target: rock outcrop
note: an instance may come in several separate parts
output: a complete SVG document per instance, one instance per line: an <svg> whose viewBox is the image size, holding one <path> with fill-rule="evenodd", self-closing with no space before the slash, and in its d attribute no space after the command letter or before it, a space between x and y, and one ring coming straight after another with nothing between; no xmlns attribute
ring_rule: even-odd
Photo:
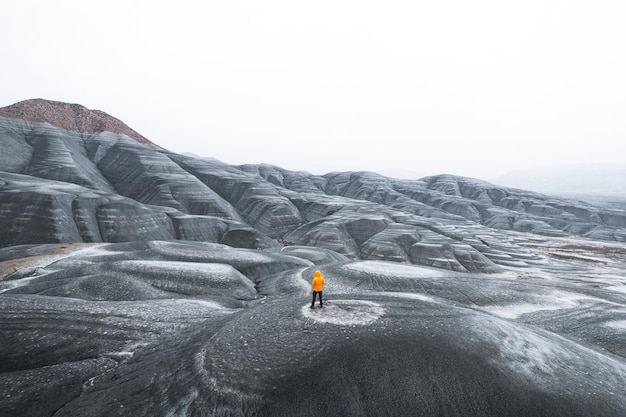
<svg viewBox="0 0 626 417"><path fill-rule="evenodd" d="M176 154L151 143L111 116L76 105L34 100L0 110L0 411L10 416L304 416L337 415L608 416L626 415L626 278L626 211L520 190L503 188L475 179L444 175L412 180L390 179L370 172L339 172L318 176L267 165L232 166L214 160ZM317 268L325 275L324 308L310 308L310 279Z"/></svg>
<svg viewBox="0 0 626 417"><path fill-rule="evenodd" d="M504 231L528 232L546 236L576 235L614 241L626 241L626 212L519 190L505 189L478 180L443 175L412 181L387 178L369 172L345 172L316 176L265 165L229 166L218 161L175 154L150 144L114 118L73 105L36 100L16 104L0 111L0 137L4 145L0 153L0 214L1 245L66 242L119 242L139 240L176 239L223 243L237 247L256 248L280 247L278 240L331 249L352 259L386 260L421 264L461 271L494 271L517 256L482 243L476 239L477 233L488 239Z"/></svg>

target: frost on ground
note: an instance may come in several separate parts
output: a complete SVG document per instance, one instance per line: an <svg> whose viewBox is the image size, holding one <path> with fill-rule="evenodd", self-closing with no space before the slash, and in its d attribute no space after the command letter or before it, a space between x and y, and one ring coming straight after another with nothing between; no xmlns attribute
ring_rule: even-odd
<svg viewBox="0 0 626 417"><path fill-rule="evenodd" d="M567 309L573 308L579 305L577 301L590 298L579 294L569 293L561 291L554 291L550 294L545 296L534 296L529 303L517 303L506 305L492 305L483 307L482 310L486 311L504 318L515 319L520 317L525 314L541 311Z"/></svg>
<svg viewBox="0 0 626 417"><path fill-rule="evenodd" d="M614 321L605 323L605 326L615 329L620 330L626 331L626 320L616 320L618 321Z"/></svg>
<svg viewBox="0 0 626 417"><path fill-rule="evenodd" d="M497 366L506 368L513 372L517 378L522 378L541 387L545 391L560 392L564 385L568 384L564 377L568 373L563 370L575 368L575 374L584 375L589 379L589 390L596 390L609 393L613 387L622 384L626 375L626 364L618 358L606 356L596 350L577 344L572 341L542 330L515 325L508 321L495 319L496 320L481 320L477 325L479 329L478 333L497 346L500 354L493 357L492 362ZM586 392L582 395L593 396L594 392Z"/></svg>
<svg viewBox="0 0 626 417"><path fill-rule="evenodd" d="M10 393L11 399L2 405L14 415L27 415L25 405L42 398L35 406L58 416L111 415L111 398L125 410L119 415L249 415L266 416L363 415L366 408L374 415L441 415L440 404L453 407L462 415L626 416L626 387L619 383L626 377L626 283L621 262L590 262L582 256L568 258L546 257L545 264L521 268L511 266L495 273L466 273L392 262L348 260L325 252L296 248L265 252L192 242L130 242L100 245L70 253L53 252L35 262L25 275L16 274L1 284L0 303L0 389ZM324 307L310 308L312 274L319 268L325 277ZM52 367L76 369L71 383L51 376ZM312 391L321 392L321 403L308 403ZM77 397L67 394L69 386L82 393ZM18 382L34 376L38 378L27 385ZM621 252L610 250L606 255L615 259ZM549 240L532 244L551 248ZM155 391L161 400L154 402Z"/></svg>
<svg viewBox="0 0 626 417"><path fill-rule="evenodd" d="M313 309L308 305L303 306L301 310L303 315L318 322L339 325L366 325L374 322L384 315L385 311L382 305L374 302L359 300L353 300L333 299L332 302L326 303L322 309L317 303Z"/></svg>
<svg viewBox="0 0 626 417"><path fill-rule="evenodd" d="M350 272L372 274L399 276L410 278L423 278L443 276L447 273L439 269L426 267L378 261L361 261L351 263L345 266L345 270Z"/></svg>

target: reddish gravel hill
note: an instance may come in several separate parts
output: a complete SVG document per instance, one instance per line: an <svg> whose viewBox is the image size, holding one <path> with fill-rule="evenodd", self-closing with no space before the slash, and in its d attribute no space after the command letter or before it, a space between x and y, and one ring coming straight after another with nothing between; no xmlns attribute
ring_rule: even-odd
<svg viewBox="0 0 626 417"><path fill-rule="evenodd" d="M126 125L118 119L100 110L92 110L80 105L42 99L29 99L0 109L0 116L36 122L46 122L63 129L87 133L97 133L106 131L119 134L125 134L141 143L158 146Z"/></svg>

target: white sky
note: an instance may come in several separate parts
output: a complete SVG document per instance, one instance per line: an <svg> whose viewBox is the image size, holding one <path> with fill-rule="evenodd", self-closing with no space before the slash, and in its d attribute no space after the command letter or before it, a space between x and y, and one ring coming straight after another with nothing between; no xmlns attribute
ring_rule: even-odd
<svg viewBox="0 0 626 417"><path fill-rule="evenodd" d="M331 171L368 170L392 176L416 177L446 173L489 179L513 170L554 165L626 161L626 1L527 0L329 1L266 0L172 1L108 0L104 1L22 0L3 3L0 16L2 43L0 107L33 97L77 103L112 114L157 144L176 152L191 152L233 164L265 162L287 168L321 174Z"/></svg>

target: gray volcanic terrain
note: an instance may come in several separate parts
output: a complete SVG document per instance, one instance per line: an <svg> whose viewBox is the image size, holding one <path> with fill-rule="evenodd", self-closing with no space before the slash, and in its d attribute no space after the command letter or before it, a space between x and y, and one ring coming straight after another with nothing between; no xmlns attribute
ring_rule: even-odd
<svg viewBox="0 0 626 417"><path fill-rule="evenodd" d="M3 415L28 416L626 416L626 210L498 186L475 179L445 175L412 180L395 179L368 172L337 172L320 176L263 165L232 166L215 160L177 154L159 147L105 113L63 103L35 100L0 109L0 407ZM325 275L324 308L310 308L311 280L317 268Z"/></svg>

